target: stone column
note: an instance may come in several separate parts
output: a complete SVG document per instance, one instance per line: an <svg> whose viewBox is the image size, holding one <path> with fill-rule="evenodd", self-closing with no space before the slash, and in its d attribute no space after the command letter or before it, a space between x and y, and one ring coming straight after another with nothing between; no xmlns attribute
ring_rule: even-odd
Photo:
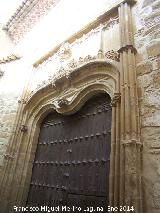
<svg viewBox="0 0 160 213"><path fill-rule="evenodd" d="M119 7L120 35L120 47L119 51L120 57L120 81L121 103L121 113L120 142L120 154L120 199L119 203L123 206L133 206L136 213L142 213L142 206L141 183L141 149L142 145L140 141L139 113L138 104L137 86L136 79L136 50L134 46L133 37L133 28L131 10L131 6L127 3L122 3Z"/></svg>

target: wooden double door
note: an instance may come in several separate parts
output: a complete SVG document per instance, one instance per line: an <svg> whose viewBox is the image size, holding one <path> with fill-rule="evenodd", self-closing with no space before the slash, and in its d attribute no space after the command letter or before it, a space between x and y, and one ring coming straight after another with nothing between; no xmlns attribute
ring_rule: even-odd
<svg viewBox="0 0 160 213"><path fill-rule="evenodd" d="M32 175L28 197L27 205L41 208L42 212L47 212L43 206L52 207L53 212L79 212L86 212L89 208L95 212L107 212L109 188L109 174L110 156L111 134L111 112L110 97L106 94L99 94L89 99L81 109L76 113L72 115L62 115L55 112L50 113L42 122L40 132L35 159L33 165Z"/></svg>

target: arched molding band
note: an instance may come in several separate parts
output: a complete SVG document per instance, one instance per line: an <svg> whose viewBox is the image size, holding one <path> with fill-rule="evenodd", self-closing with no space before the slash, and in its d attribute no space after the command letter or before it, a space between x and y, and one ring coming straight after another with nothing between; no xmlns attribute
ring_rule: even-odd
<svg viewBox="0 0 160 213"><path fill-rule="evenodd" d="M102 90L110 95L111 99L113 97L114 93L119 91L119 73L117 65L111 63L105 60L97 60L99 61L90 62L79 68L73 69L68 76L64 75L54 81L51 81L29 98L24 108L24 112L26 111L30 111L30 117L38 108L38 106L49 104L53 104L53 108L60 113L70 112L69 108L75 108L69 105L72 105L72 103L76 106L75 99L78 100L76 97L81 95L81 91L82 93L86 90L90 91L91 90ZM58 103L61 99L66 100L67 103L64 110L64 105L60 107ZM75 107L78 109L79 107Z"/></svg>
<svg viewBox="0 0 160 213"><path fill-rule="evenodd" d="M32 102L33 99L40 94L43 92L44 96L47 91L47 89L50 94L50 90L61 90L66 87L70 87L74 86L74 80L76 77L76 81L80 81L78 82L86 80L87 77L90 78L94 79L94 75L98 77L98 78L103 77L110 77L116 80L117 79L117 75L119 75L119 63L112 60L107 59L95 59L84 63L69 70L62 67L58 70L56 75L50 76L50 79L42 83L39 87L34 90L36 91L32 91L29 97L28 98L27 103Z"/></svg>

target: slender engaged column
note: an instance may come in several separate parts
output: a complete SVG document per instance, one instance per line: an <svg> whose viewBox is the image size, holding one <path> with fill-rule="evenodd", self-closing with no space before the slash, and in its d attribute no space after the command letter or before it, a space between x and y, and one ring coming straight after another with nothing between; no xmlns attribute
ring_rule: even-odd
<svg viewBox="0 0 160 213"><path fill-rule="evenodd" d="M120 47L119 51L120 57L120 80L121 102L121 120L120 137L121 145L120 152L121 150L120 175L120 194L119 192L120 200L120 205L134 206L134 213L142 213L142 204L141 175L141 149L142 145L140 141L139 119L138 106L138 100L136 78L136 50L134 46L133 39L133 34L132 17L130 5L126 2L121 4L119 8L120 32Z"/></svg>

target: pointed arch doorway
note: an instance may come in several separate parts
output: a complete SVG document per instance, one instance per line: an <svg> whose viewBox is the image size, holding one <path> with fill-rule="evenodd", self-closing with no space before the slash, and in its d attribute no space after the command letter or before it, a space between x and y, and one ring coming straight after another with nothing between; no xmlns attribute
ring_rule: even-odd
<svg viewBox="0 0 160 213"><path fill-rule="evenodd" d="M62 115L56 112L49 113L44 119L41 125L37 148L33 165L31 182L27 201L27 205L32 206L47 206L49 207L66 206L74 212L73 208L78 207L84 210L88 207L93 207L95 212L99 212L99 208L103 208L103 212L106 212L106 208L108 204L109 190L109 174L110 156L111 134L111 121L112 117L111 102L110 96L106 93L99 93L101 94L95 95L84 104L79 111L71 115Z"/></svg>

